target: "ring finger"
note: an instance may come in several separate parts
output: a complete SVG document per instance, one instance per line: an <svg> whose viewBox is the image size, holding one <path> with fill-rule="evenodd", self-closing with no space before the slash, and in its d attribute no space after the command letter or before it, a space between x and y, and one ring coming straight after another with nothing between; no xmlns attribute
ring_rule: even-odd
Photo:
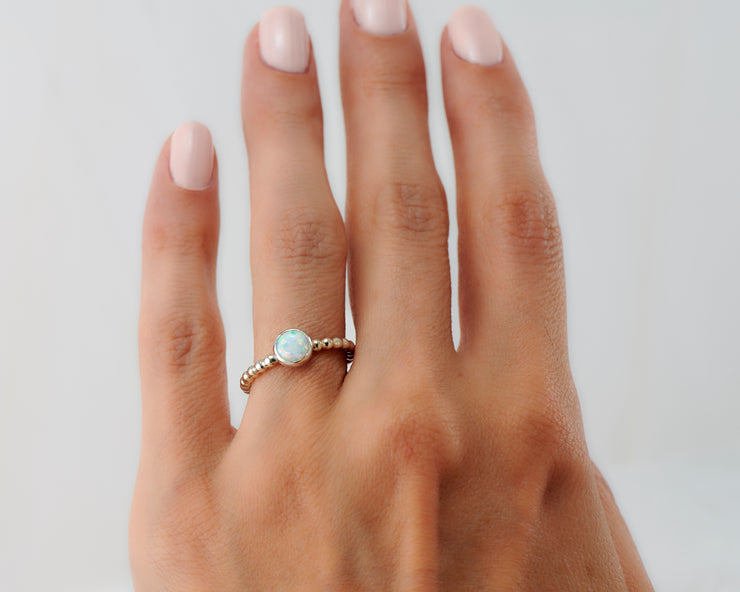
<svg viewBox="0 0 740 592"><path fill-rule="evenodd" d="M344 292L346 249L344 225L331 193L324 165L322 110L311 45L302 14L293 8L279 7L267 11L248 37L245 47L242 92L242 117L249 162L251 207L251 268L253 284L253 316L255 356L261 358L271 353L273 341L282 330L295 327L303 330L314 339L344 336ZM276 411L287 396L291 399L290 407L302 409L326 403L326 397L316 397L318 388L324 393L338 390L347 368L340 351L328 351L311 360L309 367L275 368L254 382L245 421L255 420L259 425L265 418L259 410Z"/></svg>

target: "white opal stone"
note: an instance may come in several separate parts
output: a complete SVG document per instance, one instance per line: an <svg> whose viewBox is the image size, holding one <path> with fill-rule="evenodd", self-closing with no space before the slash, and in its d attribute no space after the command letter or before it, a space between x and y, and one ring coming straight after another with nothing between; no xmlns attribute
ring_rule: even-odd
<svg viewBox="0 0 740 592"><path fill-rule="evenodd" d="M312 350L312 342L308 335L302 331L297 329L290 329L281 333L274 342L274 351L275 355L281 363L288 365L294 365L299 364L310 357Z"/></svg>

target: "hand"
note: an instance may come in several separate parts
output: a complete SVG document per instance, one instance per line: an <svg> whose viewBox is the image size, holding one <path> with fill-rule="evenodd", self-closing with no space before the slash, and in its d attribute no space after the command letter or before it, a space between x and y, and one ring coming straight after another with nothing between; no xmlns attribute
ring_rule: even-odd
<svg viewBox="0 0 740 592"><path fill-rule="evenodd" d="M292 9L269 10L248 37L244 53L242 105L251 185L251 267L253 283L255 355L267 355L278 332L296 326L315 338L344 336L345 263L348 255L350 294L358 339L355 360L348 374L341 351L323 351L299 368L274 367L255 380L240 428L230 426L226 386L240 375L226 372L224 334L217 304L215 275L218 234L217 165L208 131L200 124L185 124L165 143L155 170L145 218L140 340L143 411L142 452L130 522L130 555L137 590L404 590L644 591L652 588L608 487L590 460L568 360L562 251L555 206L538 161L533 112L512 58L484 12L469 8L456 11L441 38L441 55L445 103L455 157L459 235L461 345L455 350L452 339L447 204L430 148L424 64L413 16L399 0L358 0L342 2L340 64L347 139L347 231L330 192L323 160L322 118L315 64L301 15Z"/></svg>

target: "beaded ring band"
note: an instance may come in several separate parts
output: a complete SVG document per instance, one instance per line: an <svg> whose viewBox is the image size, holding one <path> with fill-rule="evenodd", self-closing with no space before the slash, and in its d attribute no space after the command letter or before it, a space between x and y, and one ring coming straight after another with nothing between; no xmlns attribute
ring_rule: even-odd
<svg viewBox="0 0 740 592"><path fill-rule="evenodd" d="M332 349L343 349L345 353L346 363L353 362L355 345L352 341L340 337L312 340L304 331L297 329L289 329L279 334L274 343L273 349L274 353L254 363L241 375L240 386L243 392L248 394L252 384L259 375L278 364L289 366L297 366L307 361L311 356L313 352Z"/></svg>

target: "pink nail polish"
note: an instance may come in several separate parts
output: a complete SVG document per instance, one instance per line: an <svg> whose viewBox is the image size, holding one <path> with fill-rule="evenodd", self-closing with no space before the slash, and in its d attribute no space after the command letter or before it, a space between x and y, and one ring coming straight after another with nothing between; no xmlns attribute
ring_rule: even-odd
<svg viewBox="0 0 740 592"><path fill-rule="evenodd" d="M197 122L189 122L183 124L176 129L172 136L170 150L170 173L173 180L180 187L191 190L201 190L207 188L211 182L214 156L211 135L207 127Z"/></svg>
<svg viewBox="0 0 740 592"><path fill-rule="evenodd" d="M351 4L355 19L360 27L367 32L377 35L390 35L400 33L407 29L407 5L406 0L352 0Z"/></svg>
<svg viewBox="0 0 740 592"><path fill-rule="evenodd" d="M503 45L501 37L492 20L483 9L473 6L464 6L453 12L448 23L448 33L455 53L461 58L472 63L488 66L500 63L503 58Z"/></svg>
<svg viewBox="0 0 740 592"><path fill-rule="evenodd" d="M291 73L303 73L308 69L310 47L308 34L302 13L296 9L284 6L270 8L262 16L259 27L259 45L262 58L266 64L279 70Z"/></svg>

